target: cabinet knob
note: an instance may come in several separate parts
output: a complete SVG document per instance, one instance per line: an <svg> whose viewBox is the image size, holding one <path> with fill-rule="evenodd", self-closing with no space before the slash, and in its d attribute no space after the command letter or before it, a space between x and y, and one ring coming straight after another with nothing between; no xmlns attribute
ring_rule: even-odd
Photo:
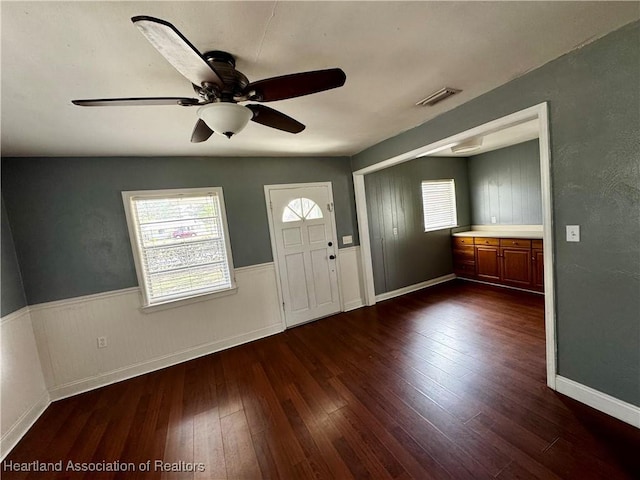
<svg viewBox="0 0 640 480"><path fill-rule="evenodd" d="M329 258L330 259L332 260L336 258L335 255L330 255Z"/></svg>

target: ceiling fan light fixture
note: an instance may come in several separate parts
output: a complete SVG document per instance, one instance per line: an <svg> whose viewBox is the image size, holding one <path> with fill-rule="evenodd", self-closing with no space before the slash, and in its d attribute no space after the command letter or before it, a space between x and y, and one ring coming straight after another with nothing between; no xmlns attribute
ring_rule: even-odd
<svg viewBox="0 0 640 480"><path fill-rule="evenodd" d="M483 141L483 137L478 137L476 138L472 138L468 140L462 142L456 145L451 147L452 153L467 153L478 150L481 148Z"/></svg>
<svg viewBox="0 0 640 480"><path fill-rule="evenodd" d="M228 137L228 138L244 129L253 116L253 112L248 108L239 104L229 103L211 103L197 109L197 114L207 125L214 132Z"/></svg>
<svg viewBox="0 0 640 480"><path fill-rule="evenodd" d="M145 97L72 100L73 104L81 106L139 106L160 105L199 106L197 113L199 118L192 132L191 143L200 143L209 139L214 132L229 138L243 130L250 120L265 126L293 134L299 133L305 129L305 125L275 109L258 104L243 106L234 102L250 100L258 102L270 102L314 94L343 86L347 75L339 68L302 72L263 79L256 82L250 82L245 75L235 69L235 58L229 53L217 50L200 53L193 44L168 21L149 16L136 16L131 19L150 43L175 69L191 82L200 99L173 97Z"/></svg>

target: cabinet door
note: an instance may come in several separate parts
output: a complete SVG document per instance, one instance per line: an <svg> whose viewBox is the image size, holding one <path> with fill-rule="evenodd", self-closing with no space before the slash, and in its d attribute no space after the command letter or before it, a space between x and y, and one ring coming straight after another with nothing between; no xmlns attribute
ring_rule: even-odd
<svg viewBox="0 0 640 480"><path fill-rule="evenodd" d="M524 288L531 288L532 277L531 270L531 249L501 247L502 267L502 281L507 284Z"/></svg>
<svg viewBox="0 0 640 480"><path fill-rule="evenodd" d="M532 259L533 281L533 288L540 291L544 291L544 262L543 249L536 249L538 248L532 250Z"/></svg>
<svg viewBox="0 0 640 480"><path fill-rule="evenodd" d="M476 275L478 279L493 281L500 281L499 249L499 247L495 246L482 246L478 245L476 248Z"/></svg>

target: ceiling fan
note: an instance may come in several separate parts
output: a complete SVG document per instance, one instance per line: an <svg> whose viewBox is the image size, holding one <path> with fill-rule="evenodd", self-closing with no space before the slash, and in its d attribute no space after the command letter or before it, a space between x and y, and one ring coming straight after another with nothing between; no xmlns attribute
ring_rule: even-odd
<svg viewBox="0 0 640 480"><path fill-rule="evenodd" d="M169 22L149 16L136 16L131 19L147 39L173 67L191 82L198 98L166 97L91 99L73 100L73 104L81 106L136 106L161 105L198 106L197 114L199 118L192 133L191 142L196 143L206 141L214 132L229 138L243 129L250 120L266 126L295 134L304 130L305 125L275 109L259 104L240 105L239 102L251 101L258 102L270 102L312 94L343 86L346 79L345 73L338 68L297 73L250 82L245 75L235 69L235 59L230 53L219 51L209 51L202 54Z"/></svg>

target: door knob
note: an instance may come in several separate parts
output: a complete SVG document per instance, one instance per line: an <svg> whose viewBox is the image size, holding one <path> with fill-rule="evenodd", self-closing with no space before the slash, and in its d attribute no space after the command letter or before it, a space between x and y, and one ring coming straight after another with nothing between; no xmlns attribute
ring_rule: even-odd
<svg viewBox="0 0 640 480"><path fill-rule="evenodd" d="M336 258L335 255L330 255L329 258L330 259L332 260Z"/></svg>
<svg viewBox="0 0 640 480"><path fill-rule="evenodd" d="M330 241L328 243L329 248L330 247L334 244Z"/></svg>

